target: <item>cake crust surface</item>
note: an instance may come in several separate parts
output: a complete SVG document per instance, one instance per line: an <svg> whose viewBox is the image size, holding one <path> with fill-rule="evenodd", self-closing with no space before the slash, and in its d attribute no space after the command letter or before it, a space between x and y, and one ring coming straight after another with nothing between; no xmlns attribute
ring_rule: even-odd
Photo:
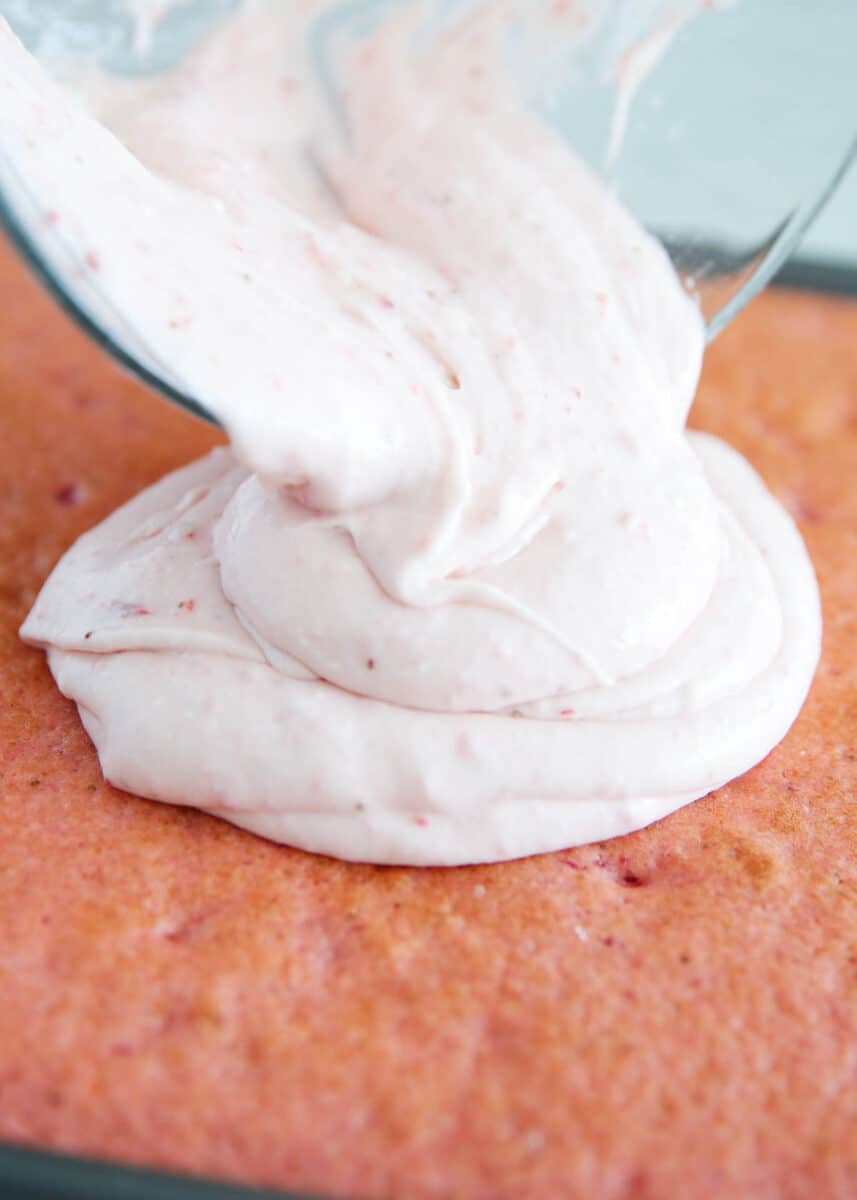
<svg viewBox="0 0 857 1200"><path fill-rule="evenodd" d="M219 436L123 377L58 311L3 245L0 257L0 676L5 702L0 710L0 1137L50 1148L340 1196L516 1200L854 1196L857 1192L857 638L857 303L776 291L756 302L710 351L692 424L723 436L748 457L798 520L819 575L826 623L823 659L806 707L785 742L748 775L644 831L609 843L493 866L439 870L355 866L275 846L207 816L136 799L106 785L73 705L58 694L41 654L21 644L16 632L53 563L77 536L143 487L216 444Z"/></svg>

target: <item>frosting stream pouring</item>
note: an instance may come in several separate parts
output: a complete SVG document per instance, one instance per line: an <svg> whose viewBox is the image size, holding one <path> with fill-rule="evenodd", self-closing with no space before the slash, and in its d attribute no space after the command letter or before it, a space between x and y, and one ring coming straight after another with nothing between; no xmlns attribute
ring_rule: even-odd
<svg viewBox="0 0 857 1200"><path fill-rule="evenodd" d="M160 481L82 538L55 568L21 633L46 650L60 689L76 701L109 780L140 795L200 807L267 836L315 851L379 863L452 864L508 858L618 834L646 824L750 768L784 735L803 702L819 653L818 588L797 530L743 458L715 439L684 430L703 355L703 326L664 253L557 136L497 85L486 105L459 47L444 39L411 70L392 25L355 55L344 100L350 133L346 148L327 139L302 52L301 17L262 2L226 24L174 75L134 86L90 79L87 112L44 75L5 30L0 30L1 148L33 182L71 245L170 368L219 415L232 444ZM478 39L480 70L494 82L500 67Z"/></svg>

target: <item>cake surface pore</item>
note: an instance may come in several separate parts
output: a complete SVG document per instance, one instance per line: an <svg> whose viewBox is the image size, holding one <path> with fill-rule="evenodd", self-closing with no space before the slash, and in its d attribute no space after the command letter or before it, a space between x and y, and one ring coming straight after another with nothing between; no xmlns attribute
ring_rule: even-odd
<svg viewBox="0 0 857 1200"><path fill-rule="evenodd" d="M5 703L0 711L0 995L0 1138L241 1180L366 1197L551 1198L852 1197L857 1191L857 766L853 744L857 718L857 304L776 292L757 301L711 350L692 423L722 435L748 456L799 521L821 581L825 621L825 653L809 701L786 741L744 778L640 833L607 844L490 867L427 870L352 866L275 846L204 815L139 800L106 786L73 705L58 695L41 654L20 644L16 632L49 568L74 538L148 483L213 446L218 436L127 381L64 319L3 247L0 251L0 675Z"/></svg>

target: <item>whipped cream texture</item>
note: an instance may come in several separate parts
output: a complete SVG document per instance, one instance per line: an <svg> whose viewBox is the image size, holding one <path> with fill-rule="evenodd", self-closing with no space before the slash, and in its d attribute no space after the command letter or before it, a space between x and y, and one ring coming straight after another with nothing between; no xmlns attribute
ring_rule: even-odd
<svg viewBox="0 0 857 1200"><path fill-rule="evenodd" d="M816 582L798 531L745 460L717 439L685 431L703 354L704 326L663 251L550 128L498 85L478 22L410 57L395 22L352 54L337 123L318 97L301 34L318 4L255 3L222 27L178 71L142 82L89 81L87 107L58 87L0 25L0 151L27 181L65 246L170 373L218 415L232 443L149 488L76 543L51 574L21 633L46 652L60 690L75 701L110 782L139 795L207 810L272 839L340 857L381 863L454 864L510 858L621 834L649 823L750 768L783 737L803 703L819 655L820 623Z"/></svg>

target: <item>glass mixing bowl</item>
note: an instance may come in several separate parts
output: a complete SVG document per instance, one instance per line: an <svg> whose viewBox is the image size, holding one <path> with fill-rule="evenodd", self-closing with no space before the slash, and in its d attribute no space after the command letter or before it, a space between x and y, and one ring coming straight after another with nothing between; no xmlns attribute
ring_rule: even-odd
<svg viewBox="0 0 857 1200"><path fill-rule="evenodd" d="M577 152L608 177L624 203L664 242L688 288L698 296L711 338L768 282L792 251L857 155L857 81L852 68L857 39L857 2L834 0L812 6L788 0L490 0L502 9L516 75L528 101L560 130ZM213 27L242 2L235 0L0 0L0 11L29 48L45 61L93 60L106 70L131 77L169 70ZM210 415L152 355L105 297L71 268L58 241L28 195L26 182L4 168L0 111L0 224L64 307L116 359L163 394L210 420ZM356 0L335 4L318 1L318 17L309 34L321 82L336 105L336 51L344 38L349 44L368 33L386 12L418 0ZM455 28L477 0L423 0L423 37ZM572 13L578 31L572 47L550 34L550 17Z"/></svg>

